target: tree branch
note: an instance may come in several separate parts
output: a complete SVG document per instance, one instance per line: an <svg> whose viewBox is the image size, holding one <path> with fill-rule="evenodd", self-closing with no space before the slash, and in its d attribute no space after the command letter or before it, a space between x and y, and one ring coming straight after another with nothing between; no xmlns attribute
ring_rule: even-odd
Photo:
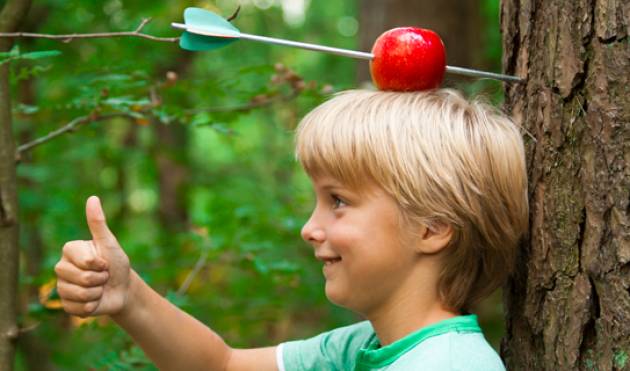
<svg viewBox="0 0 630 371"><path fill-rule="evenodd" d="M248 103L232 106L221 106L183 110L185 115L193 115L204 112L210 113L233 112L246 112L271 105L275 103L291 101L299 96L303 91L313 89L315 86L312 82L308 84L303 81L302 77L279 63L275 67L277 74L272 76L271 81L272 85L288 84L291 89L289 93L284 94L277 92L257 95L250 99ZM15 161L19 162L23 153L37 146L47 142L65 133L77 130L81 126L91 122L102 121L117 117L123 117L136 118L132 113L126 112L113 112L105 114L100 114L96 112L92 112L91 114L78 117L72 120L65 125L41 137L34 140L18 146L15 152ZM161 105L161 100L154 85L149 90L151 105L145 107L139 111L134 113L151 115L151 109ZM143 24L137 29L141 29L149 20L143 20Z"/></svg>
<svg viewBox="0 0 630 371"><path fill-rule="evenodd" d="M70 42L76 39L101 38L124 37L137 37L162 42L169 42L173 43L179 41L179 37L158 37L140 32L151 20L151 18L144 18L135 31L109 32L77 34L46 34L23 32L4 32L0 33L0 38L14 38L18 37L27 38L42 38L47 39L60 40L63 42Z"/></svg>
<svg viewBox="0 0 630 371"><path fill-rule="evenodd" d="M15 158L16 162L19 162L23 153L37 146L47 142L65 133L77 130L79 127L88 123L106 120L116 117L129 117L129 113L123 112L116 112L100 115L87 115L78 117L72 120L67 124L53 131L42 137L18 146Z"/></svg>
<svg viewBox="0 0 630 371"><path fill-rule="evenodd" d="M21 161L22 154L63 134L77 130L84 125L93 122L103 121L117 117L132 117L128 112L116 112L100 115L88 115L76 117L65 125L41 137L29 142L19 145L16 151L15 158L16 163ZM246 112L255 109L271 105L277 102L287 102L297 97L300 93L295 91L290 94L277 96L272 98L266 97L260 100L254 99L249 103L235 106L221 107L212 107L184 111L188 115L204 112Z"/></svg>
<svg viewBox="0 0 630 371"><path fill-rule="evenodd" d="M189 114L195 114L203 112L212 113L237 112L245 112L264 107L269 106L275 103L283 102L287 102L296 98L300 94L300 90L293 90L290 94L282 95L281 94L273 96L263 95L252 98L250 102L243 104L231 106L220 106L185 110L184 113Z"/></svg>

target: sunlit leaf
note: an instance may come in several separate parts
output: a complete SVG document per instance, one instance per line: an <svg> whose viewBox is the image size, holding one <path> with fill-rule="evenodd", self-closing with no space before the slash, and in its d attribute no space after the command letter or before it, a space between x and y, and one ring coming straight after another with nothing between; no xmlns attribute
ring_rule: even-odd
<svg viewBox="0 0 630 371"><path fill-rule="evenodd" d="M39 287L38 293L39 295L39 301L45 308L50 309L60 309L63 307L60 299L52 298L56 291L56 286L57 282L56 277L48 281Z"/></svg>

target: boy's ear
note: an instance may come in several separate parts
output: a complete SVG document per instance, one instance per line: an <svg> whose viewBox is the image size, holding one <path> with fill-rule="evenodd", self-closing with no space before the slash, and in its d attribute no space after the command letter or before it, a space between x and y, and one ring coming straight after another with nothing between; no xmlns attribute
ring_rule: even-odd
<svg viewBox="0 0 630 371"><path fill-rule="evenodd" d="M439 253L448 245L453 235L453 228L450 224L437 222L429 226L425 225L421 225L419 238L416 248L418 252L429 255Z"/></svg>

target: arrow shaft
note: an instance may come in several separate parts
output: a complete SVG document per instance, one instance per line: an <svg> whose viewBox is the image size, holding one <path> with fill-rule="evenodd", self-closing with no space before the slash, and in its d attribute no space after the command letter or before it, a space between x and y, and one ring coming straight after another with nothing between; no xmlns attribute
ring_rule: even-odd
<svg viewBox="0 0 630 371"><path fill-rule="evenodd" d="M299 42L288 40L262 36L240 33L241 38L256 41L311 50L324 52L332 54L367 60L372 60L375 56L371 53L331 47L308 43ZM509 82L519 82L523 80L518 77L466 68L453 66L446 66L446 72L449 73L475 77L488 78Z"/></svg>
<svg viewBox="0 0 630 371"><path fill-rule="evenodd" d="M373 58L373 54L369 53L339 48L324 46L316 44L306 43L257 35L241 33L240 37L244 39L280 45L300 48L315 51L319 51L337 55L361 59L369 60Z"/></svg>
<svg viewBox="0 0 630 371"><path fill-rule="evenodd" d="M220 34L215 32L211 32L200 28L194 27L179 23L172 22L171 27L189 32L195 34L204 36L220 38L225 39L231 39L238 38L235 33L234 35L230 35Z"/></svg>
<svg viewBox="0 0 630 371"><path fill-rule="evenodd" d="M446 72L449 73L467 76L493 79L508 82L521 82L524 80L522 78L515 76L508 75L471 69L461 67L451 66L446 65Z"/></svg>
<svg viewBox="0 0 630 371"><path fill-rule="evenodd" d="M293 47L315 51L319 51L342 56L366 60L372 60L375 56L371 53L351 50L295 41L243 33L239 33L239 37L243 39L273 44ZM508 82L522 82L523 80L519 77L459 67L451 66L446 66L446 72L449 73L467 76L493 79ZM178 23L171 23L172 27L185 30L192 33L213 37L227 37L220 35L210 33L198 28ZM234 36L228 36L230 39Z"/></svg>

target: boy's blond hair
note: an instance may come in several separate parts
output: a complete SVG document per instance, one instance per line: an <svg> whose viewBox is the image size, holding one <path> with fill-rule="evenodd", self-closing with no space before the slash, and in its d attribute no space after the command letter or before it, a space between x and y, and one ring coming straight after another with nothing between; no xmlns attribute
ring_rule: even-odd
<svg viewBox="0 0 630 371"><path fill-rule="evenodd" d="M469 102L454 90L444 89L429 91L404 93L356 90L342 92L309 113L298 126L296 155L310 177L326 174L355 189L362 190L369 184L376 184L397 201L405 221L430 226L434 223L448 223L454 227L453 237L445 250L442 268L438 281L438 291L444 305L452 309L465 310L500 286L513 268L518 241L528 228L527 182L523 142L519 130L510 119L489 105L477 101Z"/></svg>

